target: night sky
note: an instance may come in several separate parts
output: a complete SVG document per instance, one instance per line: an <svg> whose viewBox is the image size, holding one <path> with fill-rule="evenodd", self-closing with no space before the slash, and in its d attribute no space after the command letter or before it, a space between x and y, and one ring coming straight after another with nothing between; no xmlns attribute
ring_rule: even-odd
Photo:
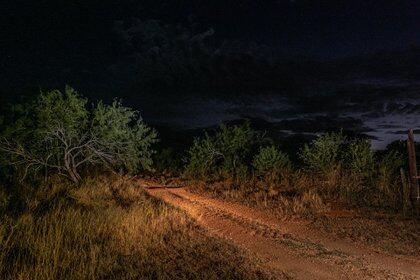
<svg viewBox="0 0 420 280"><path fill-rule="evenodd" d="M156 20L162 25L181 26L193 34L213 30L214 34L207 44L215 49L225 42L239 41L241 44L256 45L258 49L268 48L278 56L287 57L300 56L324 60L375 53L383 51L400 51L420 45L420 3L414 0L402 1L310 1L294 0L290 1L224 0L205 1L201 0L152 0L138 1L128 0L116 1L80 0L76 1L38 0L0 1L1 16L0 61L2 72L0 82L2 89L17 89L24 86L53 86L60 83L69 82L83 84L77 74L68 75L70 80L66 81L56 72L65 71L70 72L83 71L93 73L94 79L106 81L110 77L100 77L100 70L121 62L116 62L126 52L115 32L115 24L118 20L128 27L133 18L145 21ZM260 55L270 59L265 53Z"/></svg>
<svg viewBox="0 0 420 280"><path fill-rule="evenodd" d="M40 89L63 88L67 83L92 99L110 101L115 97L123 99L125 103L141 111L146 121L174 126L199 127L216 124L223 120L247 117L283 122L278 129L295 130L306 134L346 126L362 132L375 131L371 134L384 142L398 138L405 125L416 128L420 118L420 4L417 0L399 1L336 1L204 0L123 0L119 1L79 0L70 1L46 0L0 1L1 18L0 59L0 102L2 106L25 96L35 96ZM251 98L245 102L244 94Z"/></svg>
<svg viewBox="0 0 420 280"><path fill-rule="evenodd" d="M382 50L401 49L420 41L420 4L416 0L400 1L302 1L298 0L288 1L229 0L201 1L197 0L161 1L81 1L17 0L15 1L2 1L1 8L2 44L10 54L13 49L36 48L70 48L69 44L79 48L97 48L99 42L103 43L109 35L109 29L115 20L137 17L144 19L151 18L174 23L184 23L193 20L204 28L210 27L215 28L218 39L233 38L271 45L289 52L300 53L328 58ZM110 46L101 46L105 49Z"/></svg>

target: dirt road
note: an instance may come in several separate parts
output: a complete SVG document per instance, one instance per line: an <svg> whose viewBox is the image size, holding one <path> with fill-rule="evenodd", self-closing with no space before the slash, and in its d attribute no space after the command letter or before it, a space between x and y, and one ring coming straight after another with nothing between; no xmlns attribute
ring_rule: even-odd
<svg viewBox="0 0 420 280"><path fill-rule="evenodd" d="M229 240L236 245L259 257L263 262L266 268L280 275L287 275L294 279L420 279L420 259L413 257L391 255L359 244L355 244L335 239L310 229L304 221L289 221L281 220L267 213L250 208L240 204L231 203L191 193L182 188L166 188L150 181L140 180L140 185L146 188L149 194L185 211L210 233Z"/></svg>

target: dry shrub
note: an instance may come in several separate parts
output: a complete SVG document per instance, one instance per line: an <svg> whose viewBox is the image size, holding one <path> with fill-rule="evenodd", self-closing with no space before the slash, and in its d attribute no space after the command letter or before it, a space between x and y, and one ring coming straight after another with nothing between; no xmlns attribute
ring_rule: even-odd
<svg viewBox="0 0 420 280"><path fill-rule="evenodd" d="M259 180L255 178L239 185L235 184L233 180L225 180L221 181L204 183L200 180L194 181L190 180L183 183L192 191L200 192L204 192L216 198L220 198L245 204L252 207L260 208L265 210L269 209L269 211L285 218L293 216L308 217L313 217L327 210L327 205L319 194L313 189L304 184L309 181L310 177L300 176L291 177L294 173L290 173L285 179L278 184L271 185ZM305 186L300 189L291 185L293 181L295 181Z"/></svg>
<svg viewBox="0 0 420 280"><path fill-rule="evenodd" d="M299 198L294 198L293 201L293 211L294 213L304 217L312 217L318 214L327 210L327 208L321 197L316 193L312 191L310 191L303 193L303 195Z"/></svg>

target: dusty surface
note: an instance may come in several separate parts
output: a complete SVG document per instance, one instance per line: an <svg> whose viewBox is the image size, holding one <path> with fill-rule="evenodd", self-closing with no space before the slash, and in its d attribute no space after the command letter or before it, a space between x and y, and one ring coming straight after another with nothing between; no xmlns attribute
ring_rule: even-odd
<svg viewBox="0 0 420 280"><path fill-rule="evenodd" d="M150 181L140 180L140 185L146 188L149 194L185 211L212 234L229 240L234 244L258 256L269 270L276 272L283 276L287 275L294 279L420 279L420 259L415 257L393 255L358 244L335 239L310 228L305 221L290 221L280 220L268 213L256 210L240 204L227 202L192 193L182 188L166 188Z"/></svg>

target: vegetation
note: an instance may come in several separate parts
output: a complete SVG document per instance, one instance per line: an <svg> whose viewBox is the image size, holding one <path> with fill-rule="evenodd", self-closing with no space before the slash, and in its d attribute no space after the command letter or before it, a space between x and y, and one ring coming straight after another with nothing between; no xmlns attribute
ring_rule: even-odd
<svg viewBox="0 0 420 280"><path fill-rule="evenodd" d="M6 209L6 213L1 213L0 236L0 279L32 279L36 280L77 279L243 279L265 279L269 277L240 251L224 241L210 237L183 213L147 196L144 191L126 177L108 176L89 177L77 188L70 181L54 176L46 181L30 182L14 186L13 199L6 205L2 204ZM15 206L20 204L20 210Z"/></svg>
<svg viewBox="0 0 420 280"><path fill-rule="evenodd" d="M310 145L306 144L303 148L300 155L302 160L307 167L315 171L325 171L334 167L339 166L342 162L342 149L344 144L346 140L342 133L328 133L313 141Z"/></svg>
<svg viewBox="0 0 420 280"><path fill-rule="evenodd" d="M320 136L312 142L304 145L300 152L301 165L294 169L287 155L274 146L266 146L264 141L249 135L261 135L253 130L247 124L243 126L230 126L222 125L215 135L196 139L188 154L188 159L186 167L186 175L203 178L211 183L214 180L225 183L212 184L210 189L223 196L235 197L239 200L249 200L253 203L268 205L274 208L278 208L281 213L292 213L308 215L308 211L300 209L303 204L316 212L325 211L327 201L335 201L358 206L387 208L399 211L408 207L407 194L400 191L402 187L400 181L399 170L403 165L403 156L396 150L392 150L386 153L377 154L371 149L369 141L364 139L348 139L342 132L330 133ZM245 170L241 175L247 179L229 181L229 177L234 180L239 170ZM308 197L313 197L314 205L308 205Z"/></svg>
<svg viewBox="0 0 420 280"><path fill-rule="evenodd" d="M362 139L351 142L349 146L348 157L348 167L351 171L355 173L360 174L366 178L369 178L375 170L375 164L374 153L371 148L370 141Z"/></svg>
<svg viewBox="0 0 420 280"><path fill-rule="evenodd" d="M279 150L274 146L270 146L266 147L262 147L259 152L259 153L254 156L253 162L253 166L256 174L260 176L275 175L284 170L291 168L291 163L287 155Z"/></svg>
<svg viewBox="0 0 420 280"><path fill-rule="evenodd" d="M188 162L186 168L186 173L192 176L207 177L222 177L245 178L248 172L250 164L252 160L252 155L258 145L263 140L261 135L252 130L249 123L245 123L241 125L226 126L223 123L220 127L213 135L206 133L203 138L196 138L192 146L188 152Z"/></svg>
<svg viewBox="0 0 420 280"><path fill-rule="evenodd" d="M123 106L117 101L108 106L100 102L90 107L87 100L67 86L64 92L56 90L42 93L33 101L13 106L9 115L2 117L1 161L0 206L0 279L220 279L266 279L272 277L262 270L250 256L224 241L209 236L184 213L150 197L128 175L116 175L115 169L128 174L152 169L152 144L156 142L156 132L144 124L136 111ZM231 147L238 149L246 147L248 134L241 134L239 130L233 130L223 141L227 141L231 135L235 136ZM227 165L233 171L232 162L243 160L222 150L228 160Z"/></svg>
<svg viewBox="0 0 420 280"><path fill-rule="evenodd" d="M269 278L248 255L223 241L209 236L182 212L151 198L126 175L116 175L115 169L128 175L152 170L153 145L157 140L156 132L144 123L137 112L115 101L109 106L101 102L88 107L88 101L71 88L67 86L63 92L56 90L41 93L35 100L13 106L9 114L1 118L0 163L1 167L0 206L0 278L5 279L205 279L264 279ZM182 179L192 190L208 192L219 197L266 209L283 217L298 216L314 219L314 226L344 237L369 238L381 246L397 247L373 237L379 228L389 236L391 232L384 223L375 222L365 217L350 225L343 224L343 229L337 233L336 221L323 215L332 206L341 204L346 208L378 209L396 212L410 213L408 194L400 183L399 171L405 160L398 147L384 152L373 152L368 140L347 138L342 132L326 134L303 146L299 153L299 161L291 161L288 154L262 133L254 130L249 123L222 126L195 139L187 151ZM155 158L160 164L179 170L180 161L175 159L181 151L165 147ZM408 250L417 237L409 235L419 227L414 221L397 235L407 254L415 254L416 249ZM390 224L401 225L400 221L390 220ZM159 175L166 171L158 166ZM355 230L355 225L367 232Z"/></svg>
<svg viewBox="0 0 420 280"><path fill-rule="evenodd" d="M121 102L115 101L110 105L106 105L101 102L89 109L87 105L88 101L71 88L66 87L64 92L54 90L40 94L36 100L28 104L17 105L12 109L13 114L8 126L4 130L0 145L5 164L14 166L21 174L22 178L26 177L28 173L36 173L42 170L46 173L55 172L69 178L74 182L78 182L81 178L79 170L91 166L111 167L133 172L143 169L150 170L152 153L151 146L156 140L156 132L144 124L136 111L122 106Z"/></svg>
<svg viewBox="0 0 420 280"><path fill-rule="evenodd" d="M295 161L291 164L286 153L274 146L256 143L259 147L251 151L252 162L243 161L242 163L249 171L245 180L238 181L231 177L218 176L217 172L199 179L190 176L192 165L187 165L186 179L182 183L192 191L203 192L214 197L241 203L267 211L282 218L300 217L312 220L311 226L340 238L344 238L363 243L391 252L401 254L416 255L418 250L418 236L414 234L418 229L418 223L413 215L407 187L401 184L400 169L405 163L404 147L395 143L384 151L372 151L369 140L348 138L341 132L323 134L312 142L302 146L299 155L300 161ZM194 158L193 148L189 152L190 159Z"/></svg>

